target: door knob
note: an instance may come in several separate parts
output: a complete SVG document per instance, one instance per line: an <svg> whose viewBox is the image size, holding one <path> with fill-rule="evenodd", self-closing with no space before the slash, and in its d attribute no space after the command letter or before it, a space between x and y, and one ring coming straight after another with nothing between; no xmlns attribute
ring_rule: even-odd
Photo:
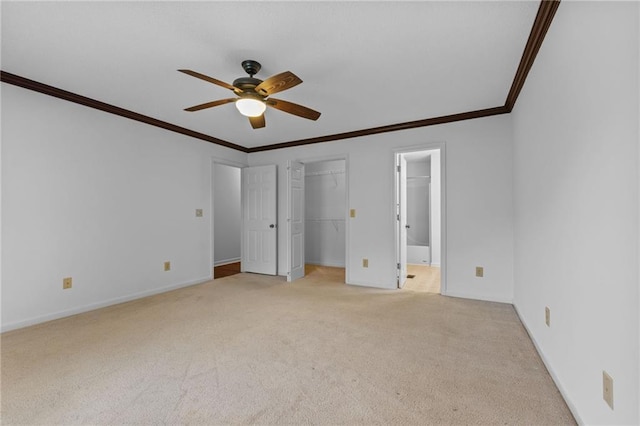
<svg viewBox="0 0 640 426"><path fill-rule="evenodd" d="M269 227L271 228L275 228L275 224L270 224Z"/></svg>
<svg viewBox="0 0 640 426"><path fill-rule="evenodd" d="M405 225L405 228L408 229L410 228L410 225L406 224L408 225Z"/></svg>

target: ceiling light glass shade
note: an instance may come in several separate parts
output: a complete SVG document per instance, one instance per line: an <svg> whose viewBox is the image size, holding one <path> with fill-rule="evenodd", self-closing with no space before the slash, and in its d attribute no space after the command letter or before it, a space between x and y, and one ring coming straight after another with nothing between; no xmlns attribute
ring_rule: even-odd
<svg viewBox="0 0 640 426"><path fill-rule="evenodd" d="M240 113L245 116L250 117L257 117L263 114L266 108L266 104L262 101L257 99L251 98L241 98L236 101L235 104Z"/></svg>

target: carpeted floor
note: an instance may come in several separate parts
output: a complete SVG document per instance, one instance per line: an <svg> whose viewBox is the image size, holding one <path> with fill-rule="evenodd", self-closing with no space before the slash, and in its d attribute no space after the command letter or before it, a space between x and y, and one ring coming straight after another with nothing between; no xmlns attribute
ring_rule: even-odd
<svg viewBox="0 0 640 426"><path fill-rule="evenodd" d="M367 424L491 424L554 425L575 423L510 305L442 297L436 294L362 288L343 284L343 271L317 267L306 278L289 284L279 277L239 274L195 286L3 334L2 339L2 424Z"/></svg>

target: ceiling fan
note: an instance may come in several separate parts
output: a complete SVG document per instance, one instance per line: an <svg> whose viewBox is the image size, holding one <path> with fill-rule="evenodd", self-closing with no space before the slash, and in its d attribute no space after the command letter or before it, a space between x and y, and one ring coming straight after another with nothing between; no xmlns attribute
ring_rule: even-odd
<svg viewBox="0 0 640 426"><path fill-rule="evenodd" d="M241 77L235 80L232 85L216 79L191 70L182 69L178 71L223 87L233 91L238 97L218 100L190 107L184 110L191 112L226 104L234 102L241 114L248 117L251 125L255 129L265 127L264 112L267 106L304 118L317 121L321 113L298 104L270 97L272 94L289 89L301 83L301 79L289 71L278 74L268 78L264 81L253 77L261 68L261 64L254 60L244 60L241 65L250 77Z"/></svg>

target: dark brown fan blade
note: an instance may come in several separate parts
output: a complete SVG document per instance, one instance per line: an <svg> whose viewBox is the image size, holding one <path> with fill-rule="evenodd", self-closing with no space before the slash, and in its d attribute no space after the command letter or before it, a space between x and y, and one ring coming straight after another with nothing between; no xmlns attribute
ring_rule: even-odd
<svg viewBox="0 0 640 426"><path fill-rule="evenodd" d="M287 71L268 78L255 87L255 91L264 96L269 95L289 89L303 82L302 80L294 74L289 71Z"/></svg>
<svg viewBox="0 0 640 426"><path fill-rule="evenodd" d="M240 90L229 84L211 77L205 75L191 70L181 69L177 71L179 71L189 75L209 82L234 91Z"/></svg>
<svg viewBox="0 0 640 426"><path fill-rule="evenodd" d="M187 111L191 112L213 107L233 102L235 102L237 98L226 98L228 99L224 99L210 102L190 107L185 109L185 111Z"/></svg>
<svg viewBox="0 0 640 426"><path fill-rule="evenodd" d="M272 98L269 98L264 102L268 105L279 110L308 119L312 120L316 120L320 117L321 113L306 107L290 102Z"/></svg>
<svg viewBox="0 0 640 426"><path fill-rule="evenodd" d="M255 129L262 128L266 126L266 124L264 114L261 115L256 117L248 117L252 127Z"/></svg>

